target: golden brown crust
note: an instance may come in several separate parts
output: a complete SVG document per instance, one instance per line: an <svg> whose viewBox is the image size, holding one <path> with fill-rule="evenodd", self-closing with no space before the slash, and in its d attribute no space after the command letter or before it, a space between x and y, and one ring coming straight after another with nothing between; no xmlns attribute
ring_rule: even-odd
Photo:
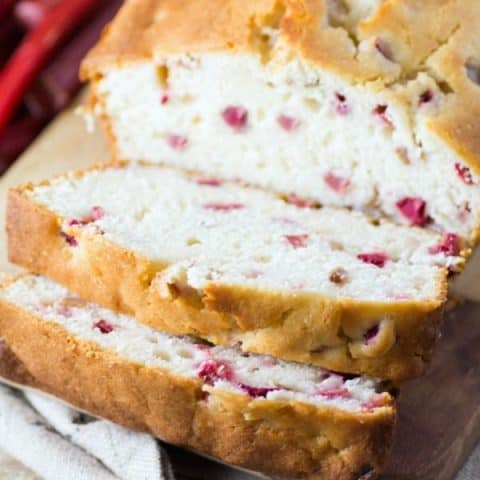
<svg viewBox="0 0 480 480"><path fill-rule="evenodd" d="M177 53L226 50L238 51L249 47L251 39L249 23L255 18L262 18L269 15L275 8L276 0L257 0L250 2L235 2L230 0L186 1L174 1L143 0L126 2L112 24L104 33L101 40L94 48L82 65L81 76L85 79L92 77L101 72L106 64L126 63L140 59L150 58L161 44L161 52Z"/></svg>
<svg viewBox="0 0 480 480"><path fill-rule="evenodd" d="M0 377L14 383L25 385L32 387L37 387L34 377L27 371L25 367L11 349L4 339L0 337Z"/></svg>
<svg viewBox="0 0 480 480"><path fill-rule="evenodd" d="M285 479L354 480L369 472L375 476L385 462L392 442L395 414L393 403L371 413L354 413L300 403L263 400L251 400L246 396L211 390L207 399L198 380L180 377L169 372L132 363L92 343L78 340L57 324L42 320L12 304L0 300L0 336L4 337L11 350L8 361L5 355L0 356L0 372L5 371L4 362L15 360L17 370L29 373L10 379L37 387L91 413L111 420L127 427L150 433L170 443L192 448L226 462Z"/></svg>
<svg viewBox="0 0 480 480"><path fill-rule="evenodd" d="M265 54L260 52L256 35L263 24L280 29L282 39L295 55L299 54L314 68L326 69L352 83L370 85L376 89L392 87L414 77L420 72L428 74L448 96L448 100L436 115L429 120L428 127L453 149L476 173L480 175L480 133L477 120L480 113L480 85L468 77L466 65L474 64L475 74L480 79L480 40L476 34L480 27L480 3L476 0L383 0L362 18L352 18L348 13L337 18L328 10L326 0L188 0L135 0L127 2L102 39L83 63L82 78L93 80L109 69L128 62L174 54L197 54L211 52ZM391 54L391 62L379 61L378 56L364 53L358 46L361 42L375 42L379 38Z"/></svg>
<svg viewBox="0 0 480 480"><path fill-rule="evenodd" d="M49 277L85 298L113 310L135 315L141 322L173 334L194 334L221 344L241 341L244 349L316 365L338 371L357 373L398 380L420 375L425 369L430 359L438 334L446 292L446 282L439 282L438 296L430 301L387 302L383 303L362 302L307 293L286 293L210 284L200 293L194 290L173 292L161 287L161 272L166 266L110 242L100 235L75 227L67 233L74 235L78 242L78 247L70 247L60 234L63 220L28 197L32 185L10 191L8 203L7 225L10 260L32 271ZM382 332L371 347L364 348L363 334L377 322L382 322Z"/></svg>

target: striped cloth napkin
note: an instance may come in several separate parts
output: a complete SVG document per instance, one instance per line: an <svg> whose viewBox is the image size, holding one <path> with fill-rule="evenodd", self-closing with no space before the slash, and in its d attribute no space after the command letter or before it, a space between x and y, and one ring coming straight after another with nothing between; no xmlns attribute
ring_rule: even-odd
<svg viewBox="0 0 480 480"><path fill-rule="evenodd" d="M168 457L158 441L148 435L133 432L105 420L99 420L78 412L51 398L38 393L29 391L22 392L0 385L0 449L18 460L42 478L49 480L175 480Z"/></svg>

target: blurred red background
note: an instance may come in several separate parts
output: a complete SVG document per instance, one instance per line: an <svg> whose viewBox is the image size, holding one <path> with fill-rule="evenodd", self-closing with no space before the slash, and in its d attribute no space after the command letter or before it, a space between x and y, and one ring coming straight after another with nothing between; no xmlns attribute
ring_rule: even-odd
<svg viewBox="0 0 480 480"><path fill-rule="evenodd" d="M120 7L124 0L0 0L0 176L35 138L46 124L60 111L67 106L80 88L78 76L79 64L86 53L97 41L104 27Z"/></svg>

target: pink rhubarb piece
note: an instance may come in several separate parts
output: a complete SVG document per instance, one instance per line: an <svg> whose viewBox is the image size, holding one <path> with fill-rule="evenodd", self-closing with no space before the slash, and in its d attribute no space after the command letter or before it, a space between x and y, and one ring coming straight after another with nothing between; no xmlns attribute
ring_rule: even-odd
<svg viewBox="0 0 480 480"><path fill-rule="evenodd" d="M285 235L285 237L287 241L290 245L296 249L306 247L307 242L309 237L309 234L298 234L294 235Z"/></svg>
<svg viewBox="0 0 480 480"><path fill-rule="evenodd" d="M224 122L230 127L234 130L238 132L243 131L247 125L248 117L248 111L244 107L240 106L228 106L221 112Z"/></svg>
<svg viewBox="0 0 480 480"><path fill-rule="evenodd" d="M112 325L108 322L102 319L93 324L93 328L95 328L99 330L102 334L106 334L111 333L114 329L113 325Z"/></svg>
<svg viewBox="0 0 480 480"><path fill-rule="evenodd" d="M460 237L453 233L447 233L443 235L441 243L430 248L429 249L429 253L434 254L442 253L446 256L458 256L461 250L461 244Z"/></svg>
<svg viewBox="0 0 480 480"><path fill-rule="evenodd" d="M300 120L294 117L282 114L277 117L277 121L280 126L286 131L288 132L292 132L298 129L301 124Z"/></svg>
<svg viewBox="0 0 480 480"><path fill-rule="evenodd" d="M167 136L167 142L170 147L175 150L185 150L188 145L188 139L184 136L176 134L172 134Z"/></svg>
<svg viewBox="0 0 480 480"><path fill-rule="evenodd" d="M383 252L373 252L369 253L360 253L356 257L365 263L375 265L376 267L383 268L389 260L389 256Z"/></svg>
<svg viewBox="0 0 480 480"><path fill-rule="evenodd" d="M325 173L324 179L325 183L333 190L338 193L341 194L345 193L348 189L351 183L349 179L335 174L331 172Z"/></svg>
<svg viewBox="0 0 480 480"><path fill-rule="evenodd" d="M429 218L426 212L426 203L423 199L419 198L409 197L405 197L400 200L396 203L396 207L405 218L409 220L412 225L424 227L427 223Z"/></svg>

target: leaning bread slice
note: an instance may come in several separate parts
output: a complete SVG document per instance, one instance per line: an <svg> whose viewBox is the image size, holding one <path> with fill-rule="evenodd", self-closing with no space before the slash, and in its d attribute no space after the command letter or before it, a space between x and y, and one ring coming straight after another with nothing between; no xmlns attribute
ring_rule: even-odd
<svg viewBox="0 0 480 480"><path fill-rule="evenodd" d="M325 208L312 209L295 198L293 204L265 191L156 165L117 165L100 167L11 191L8 208L9 257L13 262L54 279L86 298L112 309L134 314L140 321L174 334L195 334L224 345L239 341L244 349L349 372L397 379L420 374L431 354L446 289L446 266L453 268L461 262L459 238L444 237L421 230L374 222L359 213Z"/></svg>
<svg viewBox="0 0 480 480"><path fill-rule="evenodd" d="M94 111L104 120L115 150L120 159L160 161L230 178L238 178L285 193L294 192L325 205L349 206L358 209L376 209L399 222L437 228L477 241L480 223L480 68L480 2L476 0L394 0L387 1L325 0L184 0L179 7L178 0L131 0L126 4L82 67L84 77L92 81Z"/></svg>
<svg viewBox="0 0 480 480"><path fill-rule="evenodd" d="M274 359L266 356L245 354L235 348L212 347L189 338L173 337L138 324L134 319L83 301L60 286L42 277L28 275L6 283L0 293L0 334L29 373L44 390L60 397L76 406L129 427L149 432L171 443L192 448L230 463L287 479L344 479L373 478L385 462L391 444L395 415L393 399L378 380L365 377L344 376L321 369Z"/></svg>

